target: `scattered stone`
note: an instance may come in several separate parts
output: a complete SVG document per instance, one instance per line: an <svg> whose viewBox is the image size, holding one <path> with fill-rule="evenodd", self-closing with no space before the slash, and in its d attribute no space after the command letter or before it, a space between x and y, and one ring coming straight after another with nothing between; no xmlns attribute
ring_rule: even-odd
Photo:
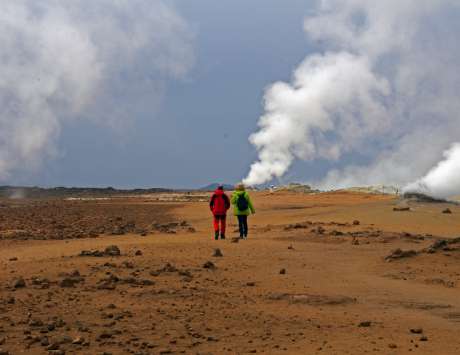
<svg viewBox="0 0 460 355"><path fill-rule="evenodd" d="M231 243L239 243L240 239L239 237L235 237L231 239Z"/></svg>
<svg viewBox="0 0 460 355"><path fill-rule="evenodd" d="M444 214L452 214L452 211L448 208L445 209L441 212Z"/></svg>
<svg viewBox="0 0 460 355"><path fill-rule="evenodd" d="M357 238L353 238L351 242L352 245L360 245L360 244Z"/></svg>
<svg viewBox="0 0 460 355"><path fill-rule="evenodd" d="M453 288L455 287L455 283L453 281L441 279L442 278L434 278L432 279L425 279L425 283L430 284L442 285L443 286L449 288Z"/></svg>
<svg viewBox="0 0 460 355"><path fill-rule="evenodd" d="M109 256L120 256L121 254L121 252L117 245L112 245L107 247L106 246L104 253L105 254Z"/></svg>
<svg viewBox="0 0 460 355"><path fill-rule="evenodd" d="M247 281L246 286L253 287L255 286L255 282L248 282Z"/></svg>
<svg viewBox="0 0 460 355"><path fill-rule="evenodd" d="M75 338L74 338L72 342L72 344L77 345L83 344L85 341L85 339L83 337L79 336Z"/></svg>
<svg viewBox="0 0 460 355"><path fill-rule="evenodd" d="M47 350L58 350L60 348L60 344L58 342L54 342L50 344L47 348Z"/></svg>
<svg viewBox="0 0 460 355"><path fill-rule="evenodd" d="M294 247L291 245L289 245L288 248L288 250L294 250Z"/></svg>
<svg viewBox="0 0 460 355"><path fill-rule="evenodd" d="M279 274L283 275L286 274L286 270L287 269L283 268L279 271Z"/></svg>
<svg viewBox="0 0 460 355"><path fill-rule="evenodd" d="M16 257L12 257L8 260L11 261L18 261L18 258Z"/></svg>
<svg viewBox="0 0 460 355"><path fill-rule="evenodd" d="M135 253L135 256L142 256L143 254L141 250L137 250Z"/></svg>
<svg viewBox="0 0 460 355"><path fill-rule="evenodd" d="M393 211L400 212L406 211L410 211L410 207L395 207L394 206Z"/></svg>
<svg viewBox="0 0 460 355"><path fill-rule="evenodd" d="M420 341L428 341L428 337L426 336L422 336L420 339Z"/></svg>
<svg viewBox="0 0 460 355"><path fill-rule="evenodd" d="M79 255L80 256L84 257L86 256L97 257L101 257L105 256L104 253L98 250L94 251L82 250Z"/></svg>
<svg viewBox="0 0 460 355"><path fill-rule="evenodd" d="M95 250L95 251L82 250L79 255L79 256L86 257L86 256L93 257L116 256L120 256L121 254L120 249L115 245L110 245L112 246L108 246L104 251Z"/></svg>
<svg viewBox="0 0 460 355"><path fill-rule="evenodd" d="M411 328L410 331L410 333L415 334L421 334L423 333L423 329L421 328Z"/></svg>
<svg viewBox="0 0 460 355"><path fill-rule="evenodd" d="M359 323L358 326L359 327L370 327L372 323L371 321L363 321Z"/></svg>
<svg viewBox="0 0 460 355"><path fill-rule="evenodd" d="M417 252L414 250L407 250L405 251L398 248L398 249L392 251L390 255L386 256L385 259L386 261L390 262L394 260L411 257L413 257L417 255Z"/></svg>
<svg viewBox="0 0 460 355"><path fill-rule="evenodd" d="M65 351L61 349L56 349L58 350L51 350L47 353L50 355L65 355Z"/></svg>
<svg viewBox="0 0 460 355"><path fill-rule="evenodd" d="M132 262L128 261L123 261L121 265L123 265L121 266L128 269L132 269L134 268L134 264Z"/></svg>
<svg viewBox="0 0 460 355"><path fill-rule="evenodd" d="M66 344L68 344L72 343L73 339L70 336L66 335L61 335L63 336L59 336L56 340L57 343L61 345Z"/></svg>
<svg viewBox="0 0 460 355"><path fill-rule="evenodd" d="M157 271L164 272L170 273L177 272L178 270L175 266L169 263L166 263L164 267L161 269Z"/></svg>
<svg viewBox="0 0 460 355"><path fill-rule="evenodd" d="M21 276L13 281L12 285L15 289L24 288L26 287L26 285L25 281Z"/></svg>
<svg viewBox="0 0 460 355"><path fill-rule="evenodd" d="M356 226L356 225L360 225L360 221L359 220L355 220L351 223Z"/></svg>
<svg viewBox="0 0 460 355"><path fill-rule="evenodd" d="M305 222L307 223L300 223L290 224L285 227L284 230L289 231L287 230L298 229L304 229L308 228L311 224L310 222Z"/></svg>
<svg viewBox="0 0 460 355"><path fill-rule="evenodd" d="M208 269L215 269L216 267L214 263L210 261L207 261L203 266L203 268Z"/></svg>
<svg viewBox="0 0 460 355"><path fill-rule="evenodd" d="M63 288L71 288L75 287L76 284L80 282L80 280L75 278L66 277L59 282L59 286Z"/></svg>
<svg viewBox="0 0 460 355"><path fill-rule="evenodd" d="M8 352L10 351L7 351L0 349L0 355L12 355Z"/></svg>
<svg viewBox="0 0 460 355"><path fill-rule="evenodd" d="M213 256L216 257L223 257L223 255L220 249L218 248L217 247L214 251L214 252Z"/></svg>
<svg viewBox="0 0 460 355"><path fill-rule="evenodd" d="M50 284L49 280L45 278L37 276L35 276L31 278L31 281L32 285L39 286L43 289L48 288L49 288Z"/></svg>
<svg viewBox="0 0 460 355"><path fill-rule="evenodd" d="M396 349L397 347L397 345L393 343L391 343L387 346L391 349Z"/></svg>
<svg viewBox="0 0 460 355"><path fill-rule="evenodd" d="M28 324L31 327L39 327L43 326L43 322L39 319L31 319Z"/></svg>

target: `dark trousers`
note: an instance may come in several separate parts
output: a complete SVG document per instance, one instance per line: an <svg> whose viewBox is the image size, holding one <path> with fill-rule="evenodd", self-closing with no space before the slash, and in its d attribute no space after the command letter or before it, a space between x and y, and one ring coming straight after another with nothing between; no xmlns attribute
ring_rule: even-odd
<svg viewBox="0 0 460 355"><path fill-rule="evenodd" d="M224 215L215 215L214 218L213 222L214 230L217 235L219 234L219 223L220 225L220 229L221 235L224 235L225 237L226 227L226 216Z"/></svg>
<svg viewBox="0 0 460 355"><path fill-rule="evenodd" d="M240 237L247 237L248 233L247 215L238 215L237 218L238 218L239 228Z"/></svg>

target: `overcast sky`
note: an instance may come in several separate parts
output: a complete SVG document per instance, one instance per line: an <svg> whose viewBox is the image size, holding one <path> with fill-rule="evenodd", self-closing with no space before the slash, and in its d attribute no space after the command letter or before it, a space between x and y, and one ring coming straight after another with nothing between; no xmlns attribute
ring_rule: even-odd
<svg viewBox="0 0 460 355"><path fill-rule="evenodd" d="M249 184L300 181L326 189L386 183L404 186L415 181L440 196L460 192L460 151L458 115L460 82L458 34L460 29L460 4L454 0L387 0L381 3L362 0L101 0L42 0L0 1L0 184L58 186L169 187L185 188L198 187L214 182L233 183L243 180Z"/></svg>
<svg viewBox="0 0 460 355"><path fill-rule="evenodd" d="M114 127L101 124L100 120L64 119L60 122L59 132L53 139L53 152L31 170L16 165L2 182L4 184L135 187L142 186L195 187L214 182L237 182L247 173L251 162L256 158L255 148L248 143L248 136L256 130L258 118L263 110L262 100L265 87L275 80L288 80L294 68L309 51L309 45L302 26L304 17L309 10L309 1L301 0L280 1L276 0L225 0L221 1L207 0L185 1L177 0L172 10L184 21L193 58L185 74L175 77L161 78L161 89L144 92L145 99L133 102L133 94L125 95L123 90L109 92L111 105L126 111L130 120ZM151 57L157 54L152 50L140 56L135 67L127 67L125 71L136 71L134 78L151 76ZM107 109L107 99L103 98L97 116L113 115L113 107ZM131 78L122 83L136 93L137 80ZM73 116L86 116L84 110ZM98 96L91 106L98 106ZM65 111L56 115L66 115Z"/></svg>

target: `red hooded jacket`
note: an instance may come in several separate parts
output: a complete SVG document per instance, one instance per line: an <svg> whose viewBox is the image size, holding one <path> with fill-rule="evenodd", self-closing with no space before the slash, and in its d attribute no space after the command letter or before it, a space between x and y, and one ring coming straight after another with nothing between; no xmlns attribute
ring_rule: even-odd
<svg viewBox="0 0 460 355"><path fill-rule="evenodd" d="M212 196L210 202L209 207L210 205L210 209L215 216L222 216L226 215L228 210L230 207L230 202L229 197L225 194L223 190L219 189L217 189Z"/></svg>

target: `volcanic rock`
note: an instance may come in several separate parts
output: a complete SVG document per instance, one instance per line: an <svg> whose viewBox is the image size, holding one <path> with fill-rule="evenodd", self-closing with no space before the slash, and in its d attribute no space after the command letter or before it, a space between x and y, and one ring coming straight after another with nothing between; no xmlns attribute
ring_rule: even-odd
<svg viewBox="0 0 460 355"><path fill-rule="evenodd" d="M445 209L441 212L444 214L452 214L452 211L448 208Z"/></svg>
<svg viewBox="0 0 460 355"><path fill-rule="evenodd" d="M417 252L414 250L408 250L404 251L398 248L398 249L395 250L391 252L391 254L385 257L385 260L390 262L398 259L412 257L417 255Z"/></svg>
<svg viewBox="0 0 460 355"><path fill-rule="evenodd" d="M104 251L104 254L110 256L120 256L121 254L119 247L115 245L111 245L111 246L106 247Z"/></svg>
<svg viewBox="0 0 460 355"><path fill-rule="evenodd" d="M207 261L203 266L203 268L208 269L214 269L216 268L215 264L210 261Z"/></svg>
<svg viewBox="0 0 460 355"><path fill-rule="evenodd" d="M410 207L403 206L405 207L395 207L394 206L393 211L400 212L406 211L410 211Z"/></svg>
<svg viewBox="0 0 460 355"><path fill-rule="evenodd" d="M410 331L410 333L415 334L421 334L423 333L423 329L421 328L411 328Z"/></svg>
<svg viewBox="0 0 460 355"><path fill-rule="evenodd" d="M372 323L371 321L363 321L359 323L358 326L359 327L370 327Z"/></svg>
<svg viewBox="0 0 460 355"><path fill-rule="evenodd" d="M218 248L217 247L214 251L214 252L213 256L216 257L223 257L223 255L220 249Z"/></svg>
<svg viewBox="0 0 460 355"><path fill-rule="evenodd" d="M13 287L16 289L23 288L27 287L25 281L21 276L13 281L12 286Z"/></svg>

